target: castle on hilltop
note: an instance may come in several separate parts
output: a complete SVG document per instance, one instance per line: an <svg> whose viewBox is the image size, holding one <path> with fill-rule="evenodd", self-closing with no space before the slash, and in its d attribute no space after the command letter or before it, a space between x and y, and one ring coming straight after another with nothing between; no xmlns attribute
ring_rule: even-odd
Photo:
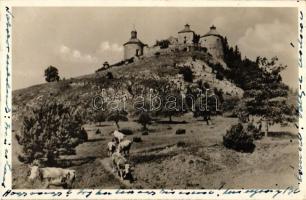
<svg viewBox="0 0 306 200"><path fill-rule="evenodd" d="M193 48L197 47L211 54L214 58L218 59L222 59L224 55L223 48L222 37L216 30L215 25L211 26L209 32L203 35L198 35L191 29L189 24L186 24L183 30L179 31L177 37L170 36L169 38L165 40L159 41L154 45L150 47L142 42L137 38L137 32L135 29L131 31L131 37L127 42L123 44L124 48L124 60L128 60L134 58L138 58L142 56L147 57L159 54L182 50L189 51Z"/></svg>

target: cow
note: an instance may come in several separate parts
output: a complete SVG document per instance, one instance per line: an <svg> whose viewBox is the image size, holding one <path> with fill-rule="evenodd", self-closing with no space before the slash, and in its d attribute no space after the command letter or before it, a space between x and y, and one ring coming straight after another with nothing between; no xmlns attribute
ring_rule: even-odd
<svg viewBox="0 0 306 200"><path fill-rule="evenodd" d="M120 141L124 139L125 135L122 133L116 130L115 130L113 134L117 142L118 143L122 142Z"/></svg>
<svg viewBox="0 0 306 200"><path fill-rule="evenodd" d="M75 170L52 167L39 168L38 166L31 166L31 172L30 170L29 181L34 181L38 177L40 181L47 181L46 185L46 189L47 188L52 185L56 186L60 186L64 188L64 189L71 188L72 185L75 179Z"/></svg>
<svg viewBox="0 0 306 200"><path fill-rule="evenodd" d="M124 140L120 142L118 146L118 152L121 153L122 151L123 155L128 156L129 154L130 149L133 142L133 141L128 140Z"/></svg>
<svg viewBox="0 0 306 200"><path fill-rule="evenodd" d="M116 150L116 142L114 141L110 141L112 142L108 142L107 147L107 149L109 157L113 156L112 155Z"/></svg>
<svg viewBox="0 0 306 200"><path fill-rule="evenodd" d="M125 178L131 177L131 169L130 165L126 159L118 152L116 152L112 155L112 159L113 171L117 171L119 176L121 179L122 180L127 179Z"/></svg>

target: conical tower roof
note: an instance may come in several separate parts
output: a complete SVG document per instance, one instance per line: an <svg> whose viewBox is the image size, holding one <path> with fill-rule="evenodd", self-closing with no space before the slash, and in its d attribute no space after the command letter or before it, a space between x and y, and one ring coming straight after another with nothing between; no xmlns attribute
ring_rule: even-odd
<svg viewBox="0 0 306 200"><path fill-rule="evenodd" d="M131 31L131 38L125 43L122 45L124 46L128 44L139 44L140 46L144 46L145 44L140 41L137 37L137 32L135 28Z"/></svg>
<svg viewBox="0 0 306 200"><path fill-rule="evenodd" d="M211 35L221 37L221 36L216 30L216 28L213 24L210 28L209 32L208 32L204 35L202 37L210 36Z"/></svg>
<svg viewBox="0 0 306 200"><path fill-rule="evenodd" d="M179 31L178 33L192 32L195 32L190 29L190 25L188 24L186 24L183 30Z"/></svg>

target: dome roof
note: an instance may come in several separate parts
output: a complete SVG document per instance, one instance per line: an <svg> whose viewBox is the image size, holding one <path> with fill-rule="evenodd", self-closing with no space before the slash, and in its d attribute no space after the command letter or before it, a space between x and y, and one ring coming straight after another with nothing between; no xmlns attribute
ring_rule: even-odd
<svg viewBox="0 0 306 200"><path fill-rule="evenodd" d="M128 42L124 43L123 46L127 45L128 44L137 44L141 46L142 46L146 45L140 41L137 37L137 32L135 29L131 31L131 37Z"/></svg>
<svg viewBox="0 0 306 200"><path fill-rule="evenodd" d="M221 37L221 36L216 30L216 28L213 24L210 28L210 29L211 30L204 35L200 37L212 36L210 35Z"/></svg>
<svg viewBox="0 0 306 200"><path fill-rule="evenodd" d="M183 30L179 31L178 33L192 32L194 33L195 32L190 29L190 25L188 24L186 24Z"/></svg>
<svg viewBox="0 0 306 200"><path fill-rule="evenodd" d="M140 46L144 46L145 44L141 42L138 38L130 38L129 41L123 44L124 46L128 44L139 44Z"/></svg>

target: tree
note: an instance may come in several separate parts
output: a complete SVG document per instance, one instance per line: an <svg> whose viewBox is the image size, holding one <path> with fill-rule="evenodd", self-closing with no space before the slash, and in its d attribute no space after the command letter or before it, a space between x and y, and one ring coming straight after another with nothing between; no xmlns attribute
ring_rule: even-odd
<svg viewBox="0 0 306 200"><path fill-rule="evenodd" d="M170 41L168 40L159 40L161 41L156 41L155 45L153 46L159 46L161 50L162 49L165 49L169 47L170 43Z"/></svg>
<svg viewBox="0 0 306 200"><path fill-rule="evenodd" d="M246 85L247 89L244 94L244 99L239 109L241 113L244 112L261 117L262 121L266 121L266 127L265 134L267 134L269 130L269 126L275 123L279 123L294 122L296 118L294 115L294 109L293 105L291 105L287 102L289 87L282 83L280 73L287 67L277 63L278 60L276 56L270 60L264 57L258 57L256 61L258 65L262 72L260 76L257 76L257 78L249 81Z"/></svg>
<svg viewBox="0 0 306 200"><path fill-rule="evenodd" d="M27 163L31 163L35 160L45 160L47 165L55 165L55 160L59 154L58 149L63 148L69 151L74 149L80 142L80 138L82 137L82 120L77 108L73 108L69 105L64 105L64 104L50 101L52 102L47 102L42 105L35 108L24 117L21 133L16 136L17 141L22 147L23 154L18 156L18 157L21 162Z"/></svg>
<svg viewBox="0 0 306 200"><path fill-rule="evenodd" d="M193 113L195 118L199 117L203 117L203 120L206 121L207 125L209 125L210 116L212 107L208 104L208 101L206 101L206 97L203 98L203 96L198 98L197 99L195 103L195 110L194 108Z"/></svg>
<svg viewBox="0 0 306 200"><path fill-rule="evenodd" d="M48 83L49 82L59 81L60 78L58 74L58 70L57 68L53 66L49 66L45 71L44 73L45 79Z"/></svg>
<svg viewBox="0 0 306 200"><path fill-rule="evenodd" d="M129 113L125 112L127 111L121 110L116 109L116 110L111 111L108 118L108 121L114 121L118 129L120 129L119 125L119 121L128 121L127 114Z"/></svg>
<svg viewBox="0 0 306 200"><path fill-rule="evenodd" d="M146 130L144 131L148 130L147 128L147 123L148 125L151 121L152 120L148 112L145 111L143 112L139 115L138 122L143 126L143 130Z"/></svg>
<svg viewBox="0 0 306 200"><path fill-rule="evenodd" d="M98 110L100 111L98 111L95 113L94 122L98 123L98 127L99 126L102 124L100 123L105 121L107 117L105 112Z"/></svg>
<svg viewBox="0 0 306 200"><path fill-rule="evenodd" d="M157 111L157 114L160 114L166 117L169 117L169 122L172 122L172 117L175 116L179 116L183 114L184 114L186 105L184 99L183 99L181 94L177 91L169 91L168 93L161 95L162 99L162 104L161 108Z"/></svg>
<svg viewBox="0 0 306 200"><path fill-rule="evenodd" d="M192 43L196 45L199 44L200 36L199 34L198 34L194 34L192 42L194 42Z"/></svg>

